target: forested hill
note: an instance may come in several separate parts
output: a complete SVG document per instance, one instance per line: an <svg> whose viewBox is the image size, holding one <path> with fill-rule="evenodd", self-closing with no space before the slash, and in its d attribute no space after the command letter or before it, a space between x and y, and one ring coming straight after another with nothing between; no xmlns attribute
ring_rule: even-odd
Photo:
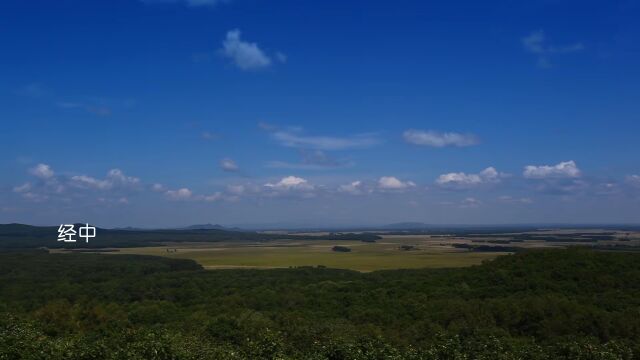
<svg viewBox="0 0 640 360"><path fill-rule="evenodd" d="M74 244L58 241L58 227L43 227L20 224L0 224L0 249L17 249L45 247L50 248L98 248L155 246L168 242L211 242L234 241L261 242L281 239L302 240L314 239L321 240L365 240L374 241L380 237L373 234L331 234L320 236L268 234L256 232L217 229L143 230L106 229L98 228L96 238L89 239L88 243L77 235L73 238L77 240ZM86 226L82 224L76 224L75 231L77 232L80 226Z"/></svg>
<svg viewBox="0 0 640 360"><path fill-rule="evenodd" d="M597 252L584 249L536 250L520 254L503 256L482 265L457 269L380 271L369 273L310 267L289 269L205 271L189 260L120 255L0 252L0 359L353 359L445 359L449 360L476 359L583 359L587 360L640 359L640 254Z"/></svg>

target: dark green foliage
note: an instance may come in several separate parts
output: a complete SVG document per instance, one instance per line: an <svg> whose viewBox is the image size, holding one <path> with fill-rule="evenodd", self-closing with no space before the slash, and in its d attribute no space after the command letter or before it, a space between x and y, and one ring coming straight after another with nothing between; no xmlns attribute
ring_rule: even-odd
<svg viewBox="0 0 640 360"><path fill-rule="evenodd" d="M351 252L351 248L343 246L333 246L332 249L332 251L337 252Z"/></svg>
<svg viewBox="0 0 640 360"><path fill-rule="evenodd" d="M0 359L402 359L640 359L640 254L569 249L536 251L503 256L479 266L459 269L381 271L364 274L352 271L310 267L267 270L227 270L205 271L192 261L154 257L96 254L49 254L42 252L0 253Z"/></svg>
<svg viewBox="0 0 640 360"><path fill-rule="evenodd" d="M374 242L382 237L369 233L333 233L326 235L309 235L271 234L215 229L151 230L125 230L97 229L97 236L87 243L76 235L76 243L58 242L58 227L41 227L18 224L0 224L0 249L6 250L36 248L42 247L51 248L86 249L113 248L156 246L166 243L195 242L231 242L235 241L250 242L261 242L281 240L358 240ZM75 231L85 224L77 224Z"/></svg>

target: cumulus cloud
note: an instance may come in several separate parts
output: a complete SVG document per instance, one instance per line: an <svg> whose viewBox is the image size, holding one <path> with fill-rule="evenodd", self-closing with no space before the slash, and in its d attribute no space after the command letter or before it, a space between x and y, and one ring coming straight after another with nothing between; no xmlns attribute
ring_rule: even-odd
<svg viewBox="0 0 640 360"><path fill-rule="evenodd" d="M396 177L390 176L384 176L378 179L378 188L384 190L402 190L416 186L415 182L409 181L402 181Z"/></svg>
<svg viewBox="0 0 640 360"><path fill-rule="evenodd" d="M360 181L354 181L348 184L344 184L339 186L338 189L339 192L351 194L356 195L362 194L364 189L363 190L364 184Z"/></svg>
<svg viewBox="0 0 640 360"><path fill-rule="evenodd" d="M257 44L244 41L241 38L241 32L237 29L235 29L227 32L221 52L224 56L228 58L239 68L243 70L257 70L269 67L272 63L271 58L264 53L258 46Z"/></svg>
<svg viewBox="0 0 640 360"><path fill-rule="evenodd" d="M561 162L555 165L546 165L536 166L530 165L525 167L523 174L524 178L533 179L558 178L576 178L581 176L581 172L574 161Z"/></svg>
<svg viewBox="0 0 640 360"><path fill-rule="evenodd" d="M294 176L288 176L283 178L279 181L275 183L266 183L264 186L271 189L278 190L311 190L315 187L310 184L306 179Z"/></svg>
<svg viewBox="0 0 640 360"><path fill-rule="evenodd" d="M72 176L71 178L72 184L79 187L92 188L102 190L108 190L117 187L131 187L140 183L140 179L138 178L125 175L120 169L111 169L109 171L104 179L98 179L84 175Z"/></svg>
<svg viewBox="0 0 640 360"><path fill-rule="evenodd" d="M441 174L436 180L436 184L444 187L461 188L473 187L473 186L490 183L496 183L500 182L502 178L506 176L506 174L500 173L493 167L489 167L476 174L467 174L463 172Z"/></svg>
<svg viewBox="0 0 640 360"><path fill-rule="evenodd" d="M452 132L448 132L442 133L434 131L427 131L411 129L404 132L403 134L404 140L408 143L421 146L442 147L450 146L463 147L475 145L479 143L477 136L470 134L463 134Z"/></svg>
<svg viewBox="0 0 640 360"><path fill-rule="evenodd" d="M41 164L29 169L29 173L41 181L29 182L22 185L14 187L14 192L21 194L24 199L36 201L43 201L49 199L65 201L70 201L70 197L78 196L77 192L68 193L67 189L72 188L79 190L83 189L112 190L116 193L131 189L135 189L140 182L138 178L125 175L120 169L113 169L109 171L104 179L100 179L85 175L78 175L69 177L64 175L57 176L49 165Z"/></svg>
<svg viewBox="0 0 640 360"><path fill-rule="evenodd" d="M181 188L177 190L169 190L165 192L165 195L171 200L187 200L191 198L193 194L191 190L187 188Z"/></svg>
<svg viewBox="0 0 640 360"><path fill-rule="evenodd" d="M543 30L532 31L528 36L521 38L524 49L528 52L537 55L538 61L538 66L545 68L551 66L550 57L555 54L571 53L580 51L584 49L584 46L581 42L559 46L549 45Z"/></svg>
<svg viewBox="0 0 640 360"><path fill-rule="evenodd" d="M302 134L298 129L291 129L287 130L277 130L272 133L273 138L283 146L306 149L323 150L341 150L357 148L364 148L373 146L379 143L379 139L372 134L359 134L347 137L319 136L310 136Z"/></svg>
<svg viewBox="0 0 640 360"><path fill-rule="evenodd" d="M53 178L55 174L53 170L50 166L46 164L41 163L30 169L30 174L42 179L49 179Z"/></svg>
<svg viewBox="0 0 640 360"><path fill-rule="evenodd" d="M239 166L235 163L235 161L229 158L225 158L220 161L220 166L223 171L230 172L236 172L239 170Z"/></svg>

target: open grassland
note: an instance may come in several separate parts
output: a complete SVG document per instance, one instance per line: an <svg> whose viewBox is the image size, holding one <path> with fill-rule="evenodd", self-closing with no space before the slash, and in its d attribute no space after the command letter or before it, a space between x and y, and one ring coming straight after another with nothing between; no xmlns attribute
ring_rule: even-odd
<svg viewBox="0 0 640 360"><path fill-rule="evenodd" d="M361 271L408 268L430 268L461 267L479 264L484 260L492 259L503 253L484 253L455 249L447 245L442 245L438 242L426 241L424 236L398 236L387 237L375 243L367 243L356 241L286 241L244 244L235 243L203 244L177 244L164 247L121 248L116 254L140 254L192 259L209 269L246 267L251 268L280 268L304 266L324 266L332 268L349 269ZM331 251L334 245L350 247L353 251L344 253ZM415 250L400 250L401 245L415 245Z"/></svg>
<svg viewBox="0 0 640 360"><path fill-rule="evenodd" d="M354 240L277 240L264 242L246 241L212 242L165 242L162 246L117 248L111 254L133 254L152 255L195 260L204 267L208 269L239 268L282 268L306 266L323 266L331 268L348 269L365 272L377 270L412 268L440 268L461 267L475 265L508 253L514 249L549 248L563 248L569 246L597 246L608 244L638 245L639 241L636 233L616 233L611 239L597 240L576 243L574 239L581 239L578 235L562 238L562 236L571 235L576 230L563 230L561 231L539 231L535 232L476 236L452 235L399 235L387 234L374 243ZM336 252L331 249L337 245L350 248L351 252ZM473 251L465 245L473 247L484 246L489 248L482 251ZM602 231L590 230L588 234L595 235L606 234ZM516 241L512 239L528 235L532 237ZM305 235L321 236L325 233L310 233Z"/></svg>

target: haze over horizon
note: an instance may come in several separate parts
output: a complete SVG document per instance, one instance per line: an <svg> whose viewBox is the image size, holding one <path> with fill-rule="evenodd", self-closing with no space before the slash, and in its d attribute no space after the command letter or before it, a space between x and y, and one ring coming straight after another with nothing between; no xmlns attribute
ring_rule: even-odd
<svg viewBox="0 0 640 360"><path fill-rule="evenodd" d="M41 2L34 13L33 2L12 0L0 4L0 21L13 30L0 32L3 46L0 93L2 128L0 135L0 223L55 224L86 221L100 226L161 228L210 223L231 226L246 224L302 224L319 226L377 226L401 222L422 222L430 224L640 224L640 163L636 147L640 124L640 47L640 5L634 1L475 2L470 0L432 4L420 1L384 2L380 1L335 3L230 1L142 0Z"/></svg>

